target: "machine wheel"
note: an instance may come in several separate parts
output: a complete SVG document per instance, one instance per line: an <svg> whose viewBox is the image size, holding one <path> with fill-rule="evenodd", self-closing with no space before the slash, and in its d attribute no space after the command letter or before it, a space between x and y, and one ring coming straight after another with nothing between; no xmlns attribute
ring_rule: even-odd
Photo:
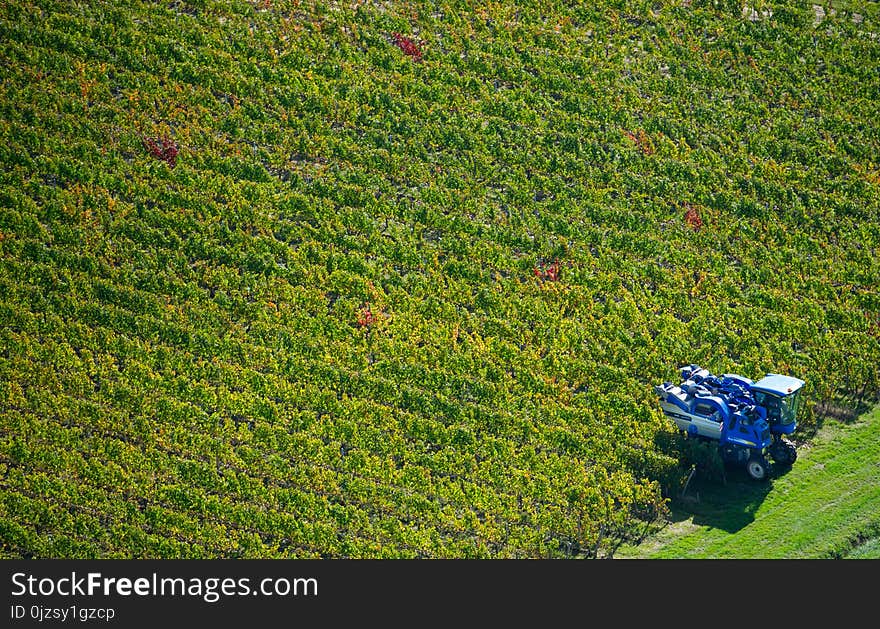
<svg viewBox="0 0 880 629"><path fill-rule="evenodd" d="M787 464L791 466L794 464L797 458L797 449L793 444L787 443L786 446L787 460Z"/></svg>
<svg viewBox="0 0 880 629"><path fill-rule="evenodd" d="M753 480L759 481L764 480L768 477L770 468L769 462L762 455L757 457L751 457L747 463L746 468L749 475Z"/></svg>
<svg viewBox="0 0 880 629"><path fill-rule="evenodd" d="M773 460L776 463L783 466L791 466L795 463L797 456L797 451L795 446L789 442L780 440L773 444L770 453Z"/></svg>

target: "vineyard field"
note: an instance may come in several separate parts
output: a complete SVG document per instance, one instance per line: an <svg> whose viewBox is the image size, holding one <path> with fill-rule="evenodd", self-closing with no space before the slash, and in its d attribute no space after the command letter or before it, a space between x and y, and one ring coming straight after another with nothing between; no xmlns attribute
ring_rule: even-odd
<svg viewBox="0 0 880 629"><path fill-rule="evenodd" d="M660 411L653 389L687 363L751 377L783 372L807 381L797 438L801 448L880 401L880 18L873 3L676 0L572 2L217 0L0 2L0 558L608 558L663 529L690 468L675 430ZM795 481L774 477L766 489Z"/></svg>

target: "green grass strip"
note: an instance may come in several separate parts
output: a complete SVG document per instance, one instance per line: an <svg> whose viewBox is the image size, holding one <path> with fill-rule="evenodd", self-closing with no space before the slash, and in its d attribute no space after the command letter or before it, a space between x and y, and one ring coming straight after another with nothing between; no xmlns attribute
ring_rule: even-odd
<svg viewBox="0 0 880 629"><path fill-rule="evenodd" d="M872 411L850 424L830 422L823 427L810 447L800 452L798 461L791 470L772 479L770 483L757 485L745 479L728 479L727 485L703 483L688 489L689 501L674 509L672 522L657 535L636 548L626 548L617 556L646 558L880 558L880 406Z"/></svg>

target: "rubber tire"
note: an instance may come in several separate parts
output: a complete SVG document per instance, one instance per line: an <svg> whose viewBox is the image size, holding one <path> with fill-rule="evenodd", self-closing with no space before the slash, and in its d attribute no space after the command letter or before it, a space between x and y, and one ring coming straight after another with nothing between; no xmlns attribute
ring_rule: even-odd
<svg viewBox="0 0 880 629"><path fill-rule="evenodd" d="M780 465L787 465L789 456L788 450L786 444L780 441L772 444L768 453L773 463Z"/></svg>
<svg viewBox="0 0 880 629"><path fill-rule="evenodd" d="M788 457L787 461L787 465L791 466L796 462L797 458L797 450L794 445L789 443L790 444L786 444L786 450Z"/></svg>
<svg viewBox="0 0 880 629"><path fill-rule="evenodd" d="M751 457L746 464L746 471L753 480L758 481L764 481L769 477L770 469L770 463L762 456L758 457Z"/></svg>
<svg viewBox="0 0 880 629"><path fill-rule="evenodd" d="M774 462L780 466L789 467L793 466L797 458L797 451L795 446L788 442L781 442L773 445L770 453Z"/></svg>

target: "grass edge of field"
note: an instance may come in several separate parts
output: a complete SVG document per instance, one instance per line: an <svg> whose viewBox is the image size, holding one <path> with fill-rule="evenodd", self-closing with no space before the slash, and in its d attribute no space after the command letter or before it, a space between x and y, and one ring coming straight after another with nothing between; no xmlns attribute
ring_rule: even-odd
<svg viewBox="0 0 880 629"><path fill-rule="evenodd" d="M799 458L794 467L762 488L736 482L723 488L720 483L702 485L708 490L709 500L691 507L681 501L673 502L669 521L662 529L639 544L620 547L614 557L643 559L654 558L880 558L880 438L880 404L851 422L827 420L812 441L799 449ZM740 509L745 506L752 514L731 514L754 519L737 530L731 532L705 522L710 519L723 525L725 508ZM818 521L810 523L802 519L791 520L800 512L815 516ZM754 496L743 500L735 494L739 489ZM766 495L756 498L764 490ZM831 495L840 490L836 498Z"/></svg>

